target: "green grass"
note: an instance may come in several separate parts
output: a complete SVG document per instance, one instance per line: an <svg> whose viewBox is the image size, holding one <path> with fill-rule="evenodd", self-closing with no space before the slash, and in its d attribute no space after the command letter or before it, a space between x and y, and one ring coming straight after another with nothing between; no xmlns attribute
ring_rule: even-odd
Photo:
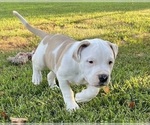
<svg viewBox="0 0 150 125"><path fill-rule="evenodd" d="M10 120L3 117L1 112L6 112L9 117L25 117L29 119L29 122L62 122L68 123L71 122L114 122L150 122L150 40L150 3L0 3L0 113L1 113L0 122L10 122ZM115 43L119 45L119 52L112 74L112 81L113 85L109 94L105 94L102 89L97 97L89 102L80 104L80 109L72 113L66 111L62 96L60 90L51 90L48 86L46 79L47 70L43 72L43 82L38 86L34 86L31 82L32 71L31 62L24 65L16 66L6 61L7 57L15 55L18 51L30 51L36 47L40 39L29 32L28 32L18 20L17 18L12 15L12 10L16 10L22 14L31 24L41 29L50 33L61 33L69 35L78 40L89 38L96 38L94 37L105 39ZM80 86L72 85L73 90L77 92L81 91L85 86ZM128 105L131 100L135 101L135 107L131 109Z"/></svg>

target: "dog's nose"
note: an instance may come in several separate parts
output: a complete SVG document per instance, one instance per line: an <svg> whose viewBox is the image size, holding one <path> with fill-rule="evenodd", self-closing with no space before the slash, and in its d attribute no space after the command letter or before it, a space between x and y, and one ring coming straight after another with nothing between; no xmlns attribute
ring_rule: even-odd
<svg viewBox="0 0 150 125"><path fill-rule="evenodd" d="M99 84L101 85L105 85L104 84L107 80L108 79L108 75L104 74L100 74L102 75L99 75L99 82L100 80Z"/></svg>

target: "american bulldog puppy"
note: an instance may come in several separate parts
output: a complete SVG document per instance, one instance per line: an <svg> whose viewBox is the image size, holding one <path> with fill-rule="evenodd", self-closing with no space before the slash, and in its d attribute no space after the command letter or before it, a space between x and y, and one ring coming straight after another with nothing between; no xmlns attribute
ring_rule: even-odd
<svg viewBox="0 0 150 125"><path fill-rule="evenodd" d="M42 39L37 48L32 58L33 73L32 78L32 82L36 85L40 84L42 80L42 76L41 72L45 67L49 68L50 72L48 73L47 78L49 86L53 87L56 85L55 78L57 78L63 97L67 110L74 110L79 108L77 102L84 102L89 101L97 95L100 89L100 87L105 86L109 84L113 67L118 51L118 46L112 43L98 38L92 39L87 39L80 41L75 40L68 36L60 34L48 34L41 30L37 29L33 27L17 12L13 10L13 14L18 17L24 26L31 32L38 36ZM82 84L86 84L88 87L75 95L74 94L70 86L70 83Z"/></svg>

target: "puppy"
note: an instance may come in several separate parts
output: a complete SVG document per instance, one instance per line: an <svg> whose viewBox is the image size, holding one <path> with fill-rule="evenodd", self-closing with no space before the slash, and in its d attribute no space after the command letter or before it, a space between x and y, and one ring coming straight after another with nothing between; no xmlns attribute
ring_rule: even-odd
<svg viewBox="0 0 150 125"><path fill-rule="evenodd" d="M46 66L50 71L47 76L48 84L52 87L56 85L55 78L59 79L58 80L59 84L67 110L74 110L80 108L76 102L84 102L89 101L97 95L100 89L100 87L108 85L110 81L111 74L115 61L118 51L118 47L117 45L101 39L96 38L94 39L87 39L80 41L75 40L68 36L60 34L49 34L42 31L33 27L17 12L13 10L13 14L18 17L25 27L31 32L38 36L42 39L37 48L32 58L33 73L32 78L32 82L36 85L40 84L42 80L42 76L41 72ZM76 94L75 97L73 92L70 86L70 83L82 84L86 84L87 88Z"/></svg>

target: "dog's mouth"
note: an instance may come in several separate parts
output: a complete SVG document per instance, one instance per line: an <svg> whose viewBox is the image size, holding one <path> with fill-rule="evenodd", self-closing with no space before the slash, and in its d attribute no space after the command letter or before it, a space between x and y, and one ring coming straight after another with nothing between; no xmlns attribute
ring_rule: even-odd
<svg viewBox="0 0 150 125"><path fill-rule="evenodd" d="M92 85L95 87L100 88L108 85Z"/></svg>
<svg viewBox="0 0 150 125"><path fill-rule="evenodd" d="M107 82L106 82L102 83L99 83L95 85L92 86L99 88L109 85L108 84Z"/></svg>

